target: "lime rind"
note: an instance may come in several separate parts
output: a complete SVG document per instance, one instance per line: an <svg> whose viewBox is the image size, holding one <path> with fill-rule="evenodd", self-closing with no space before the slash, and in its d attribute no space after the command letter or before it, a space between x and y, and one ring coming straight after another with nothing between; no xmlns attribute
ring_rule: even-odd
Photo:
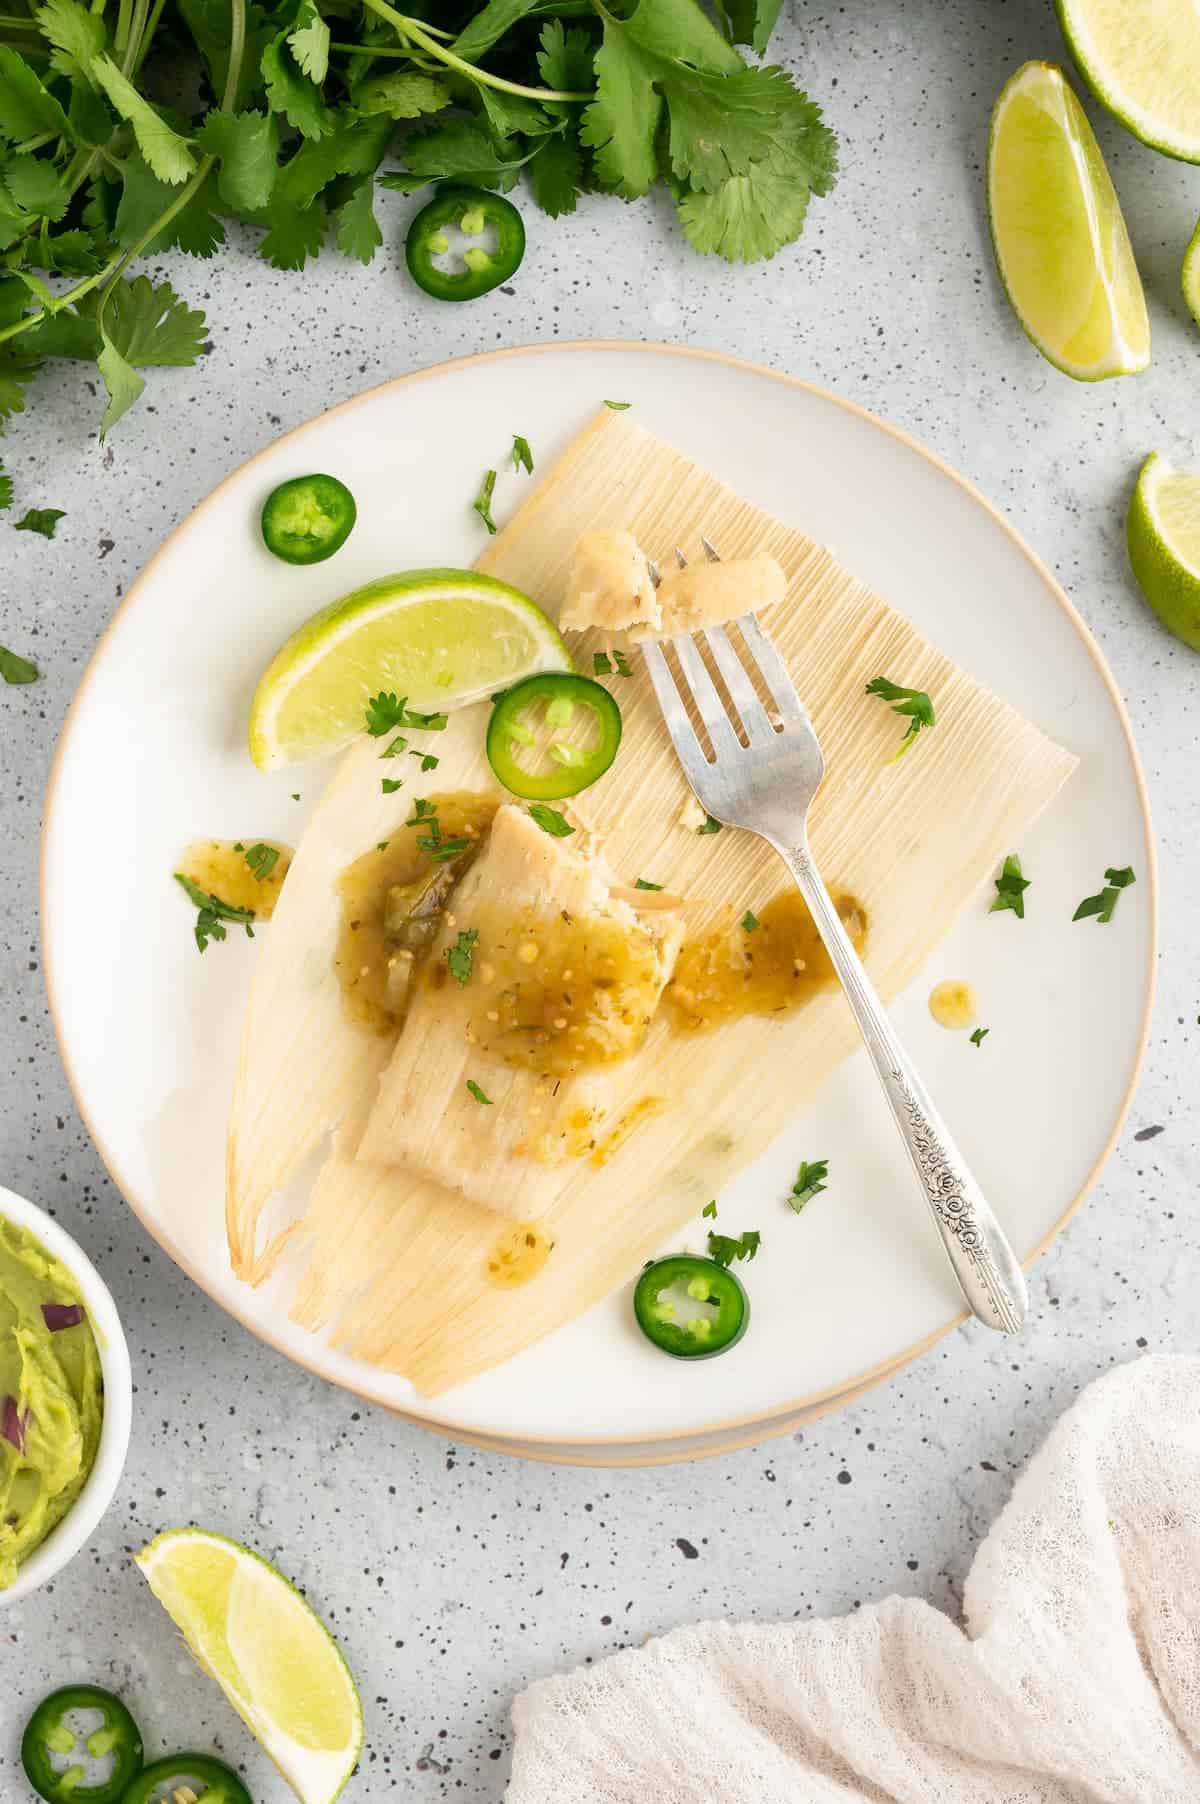
<svg viewBox="0 0 1200 1804"><path fill-rule="evenodd" d="M1200 223L1199 221L1184 256L1181 274L1181 285L1185 301L1194 319L1200 326Z"/></svg>
<svg viewBox="0 0 1200 1804"><path fill-rule="evenodd" d="M1055 368L1076 380L1090 382L1140 372L1150 361L1150 330L1144 295L1117 195L1083 108L1057 65L1034 61L1025 64L1007 81L993 108L988 147L988 212L994 252L1002 284L1025 335Z"/></svg>
<svg viewBox="0 0 1200 1804"><path fill-rule="evenodd" d="M133 1558L156 1596L175 1622L198 1664L221 1688L225 1696L303 1804L334 1804L355 1770L363 1745L363 1715L357 1686L341 1648L299 1590L266 1559L231 1538L212 1531L181 1529L161 1532ZM255 1585L267 1585L287 1599L288 1606L305 1624L307 1633L320 1636L319 1644L327 1657L331 1655L345 1682L344 1699L350 1707L354 1735L345 1748L322 1750L304 1746L257 1712L248 1687L238 1692L197 1646L187 1620L181 1620L168 1601L170 1587L157 1584L155 1575L164 1564L169 1566L172 1548L190 1545L226 1550L234 1561L234 1575L230 1589L229 1608L232 1617L237 1580L252 1571Z"/></svg>
<svg viewBox="0 0 1200 1804"><path fill-rule="evenodd" d="M1172 158L1193 163L1200 162L1200 115L1195 98L1200 89L1200 15L1192 0L1167 0L1152 8L1129 4L1129 0L1056 0L1060 25L1081 74L1096 97L1138 140ZM1112 43L1114 23L1118 32L1128 29L1127 43ZM1140 98L1131 90L1144 81L1147 90ZM1124 68L1118 65L1124 52Z"/></svg>
<svg viewBox="0 0 1200 1804"><path fill-rule="evenodd" d="M350 742L361 729L367 696L382 689L405 695L411 708L427 713L468 706L528 675L551 669L572 669L570 654L556 627L526 595L495 578L470 570L431 567L380 578L338 599L309 618L282 645L258 683L251 709L248 738L251 756L260 769L274 769L303 758L321 756ZM406 620L412 609L437 622L439 670L432 672L428 645L421 644L419 619ZM371 639L371 656L355 670L355 647L364 648ZM306 724L297 724L307 698L310 716ZM320 681L321 666L329 665L324 684ZM395 634L386 630L394 616Z"/></svg>
<svg viewBox="0 0 1200 1804"><path fill-rule="evenodd" d="M1200 476L1177 471L1169 460L1156 453L1149 456L1141 469L1127 515L1127 545L1131 566L1147 604L1174 636L1200 652Z"/></svg>

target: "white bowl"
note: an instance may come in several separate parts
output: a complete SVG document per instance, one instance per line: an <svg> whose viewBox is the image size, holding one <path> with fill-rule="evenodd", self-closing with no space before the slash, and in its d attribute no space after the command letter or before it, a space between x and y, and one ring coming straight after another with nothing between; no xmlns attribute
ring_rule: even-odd
<svg viewBox="0 0 1200 1804"><path fill-rule="evenodd" d="M104 1409L100 1441L94 1465L75 1504L59 1524L19 1567L15 1583L0 1592L0 1607L18 1601L58 1574L89 1540L112 1499L123 1470L130 1437L132 1409L132 1376L128 1349L114 1301L98 1272L76 1242L48 1214L0 1185L0 1216L31 1232L74 1276L86 1307L98 1349L104 1385Z"/></svg>

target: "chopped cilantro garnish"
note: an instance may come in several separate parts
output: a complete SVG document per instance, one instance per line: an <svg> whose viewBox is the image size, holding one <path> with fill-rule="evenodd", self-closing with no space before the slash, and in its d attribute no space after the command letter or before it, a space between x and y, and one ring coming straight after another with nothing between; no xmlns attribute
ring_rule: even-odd
<svg viewBox="0 0 1200 1804"><path fill-rule="evenodd" d="M35 664L0 645L0 675L7 684L18 685L30 684L38 679L39 671Z"/></svg>
<svg viewBox="0 0 1200 1804"><path fill-rule="evenodd" d="M623 677L631 677L633 673L625 653L619 648L613 648L613 658L616 664L617 674Z"/></svg>
<svg viewBox="0 0 1200 1804"><path fill-rule="evenodd" d="M983 1040L991 1030L985 1027L979 1027L974 1030L970 1036L970 1042L977 1047L981 1045Z"/></svg>
<svg viewBox="0 0 1200 1804"><path fill-rule="evenodd" d="M377 843L375 849L379 852L384 852L388 847L391 841L384 839L386 840Z"/></svg>
<svg viewBox="0 0 1200 1804"><path fill-rule="evenodd" d="M460 985L465 985L472 975L473 961L473 949L478 937L477 930L459 931L455 945L446 949L445 955L451 974Z"/></svg>
<svg viewBox="0 0 1200 1804"><path fill-rule="evenodd" d="M622 411L627 410L631 407L632 403L625 401L612 400L606 399L603 404L612 411Z"/></svg>
<svg viewBox="0 0 1200 1804"><path fill-rule="evenodd" d="M639 877L636 881L634 887L639 890L661 892L664 886Z"/></svg>
<svg viewBox="0 0 1200 1804"><path fill-rule="evenodd" d="M1025 916L1024 892L1030 885L1030 880L1024 878L1019 855L1013 854L1005 858L1001 873L994 881L997 893L990 905L989 912L1013 911L1022 920Z"/></svg>
<svg viewBox="0 0 1200 1804"><path fill-rule="evenodd" d="M534 469L534 461L528 440L524 436L514 435L512 451L512 462L514 470L518 471L523 468L528 474L532 474Z"/></svg>
<svg viewBox="0 0 1200 1804"><path fill-rule="evenodd" d="M203 889L183 873L175 872L174 876L198 910L194 931L197 947L203 954L210 939L222 941L227 937L225 922L244 925L247 937L254 938L252 924L255 919L255 910L231 906Z"/></svg>
<svg viewBox="0 0 1200 1804"><path fill-rule="evenodd" d="M553 837L562 838L572 835L575 831L562 813L544 804L538 803L530 806L529 811L530 816L541 829Z"/></svg>
<svg viewBox="0 0 1200 1804"><path fill-rule="evenodd" d="M701 1211L702 1217L707 1218L716 1219L717 1215L717 1204L714 1198Z"/></svg>
<svg viewBox="0 0 1200 1804"><path fill-rule="evenodd" d="M385 778L381 780L381 792L386 795L395 793L403 787L403 779L391 779Z"/></svg>
<svg viewBox="0 0 1200 1804"><path fill-rule="evenodd" d="M244 852L245 861L257 881L264 881L271 875L279 859L279 850L259 841Z"/></svg>
<svg viewBox="0 0 1200 1804"><path fill-rule="evenodd" d="M877 677L866 685L866 694L878 696L892 704L892 710L900 715L909 717L909 724L894 758L898 758L910 748L922 728L935 725L935 713L930 697L926 692L900 686L883 677Z"/></svg>
<svg viewBox="0 0 1200 1804"><path fill-rule="evenodd" d="M722 824L710 815L706 815L705 823L696 829L697 835L701 836L718 833L722 830Z"/></svg>
<svg viewBox="0 0 1200 1804"><path fill-rule="evenodd" d="M407 709L407 698L398 698L394 692L381 692L369 700L366 711L366 731L372 736L378 737L401 727L438 731L446 727L448 720L447 713L423 714ZM394 743L396 750L390 746L383 755L395 756L405 748L406 742Z"/></svg>
<svg viewBox="0 0 1200 1804"><path fill-rule="evenodd" d="M430 841L420 837L417 841L429 850L433 862L438 864L451 861L469 848L471 843L466 837L440 841Z"/></svg>
<svg viewBox="0 0 1200 1804"><path fill-rule="evenodd" d="M484 475L479 493L472 503L472 508L479 516L490 534L495 535L498 529L491 513L491 505L497 478L497 471L489 468Z"/></svg>
<svg viewBox="0 0 1200 1804"><path fill-rule="evenodd" d="M420 760L420 768L423 773L438 768L439 758L435 755L413 750L408 754Z"/></svg>
<svg viewBox="0 0 1200 1804"><path fill-rule="evenodd" d="M425 798L415 798L413 804L413 813L404 825L409 827L434 820L437 813L437 804L432 802Z"/></svg>
<svg viewBox="0 0 1200 1804"><path fill-rule="evenodd" d="M39 534L49 540L54 538L58 521L65 516L65 511L54 508L29 509L21 520L14 523L14 530L29 531Z"/></svg>
<svg viewBox="0 0 1200 1804"><path fill-rule="evenodd" d="M607 653L603 652L595 652L593 656L593 671L596 676L613 675L613 665Z"/></svg>
<svg viewBox="0 0 1200 1804"><path fill-rule="evenodd" d="M407 749L407 739L401 735L397 735L380 754L381 758L391 759L400 755Z"/></svg>
<svg viewBox="0 0 1200 1804"><path fill-rule="evenodd" d="M825 1181L828 1174L828 1160L822 1159L811 1162L802 1161L797 1178L787 1199L788 1206L798 1214L814 1196L827 1188Z"/></svg>
<svg viewBox="0 0 1200 1804"><path fill-rule="evenodd" d="M1117 868L1110 867L1105 870L1106 885L1100 892L1081 901L1072 917L1073 921L1095 916L1099 925L1111 921L1121 891L1137 881L1131 866Z"/></svg>
<svg viewBox="0 0 1200 1804"><path fill-rule="evenodd" d="M754 1260L761 1242L761 1234L757 1231L748 1231L736 1239L709 1231L708 1238L708 1250L710 1257L727 1268L733 1261Z"/></svg>
<svg viewBox="0 0 1200 1804"><path fill-rule="evenodd" d="M760 924L758 919L751 910L747 910L742 918L741 925L744 931L748 934L756 930Z"/></svg>
<svg viewBox="0 0 1200 1804"><path fill-rule="evenodd" d="M493 1101L486 1094L475 1080L469 1078L466 1082L466 1087L476 1102L490 1107Z"/></svg>

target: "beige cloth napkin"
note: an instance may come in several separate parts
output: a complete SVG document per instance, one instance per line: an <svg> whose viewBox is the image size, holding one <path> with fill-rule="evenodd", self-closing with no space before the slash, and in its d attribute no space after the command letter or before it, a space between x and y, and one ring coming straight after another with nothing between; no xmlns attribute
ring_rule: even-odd
<svg viewBox="0 0 1200 1804"><path fill-rule="evenodd" d="M507 1804L841 1804L1190 1804L1200 1802L1200 1359L1146 1357L1093 1383L1051 1432L975 1557L964 1593L963 1627L917 1599L895 1597L835 1621L767 1626L708 1623L682 1629L575 1673L533 1684L515 1703L516 1747Z"/></svg>

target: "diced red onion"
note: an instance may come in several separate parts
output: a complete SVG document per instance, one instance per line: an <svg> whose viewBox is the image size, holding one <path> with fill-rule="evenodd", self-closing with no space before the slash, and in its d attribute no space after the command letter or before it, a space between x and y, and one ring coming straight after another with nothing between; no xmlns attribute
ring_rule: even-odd
<svg viewBox="0 0 1200 1804"><path fill-rule="evenodd" d="M52 1334L81 1324L84 1319L84 1310L80 1304L42 1303L41 1310L47 1328Z"/></svg>
<svg viewBox="0 0 1200 1804"><path fill-rule="evenodd" d="M24 1451L26 1430L31 1418L28 1410L22 1415L15 1397L7 1395L0 1410L0 1436L7 1441L20 1453Z"/></svg>

